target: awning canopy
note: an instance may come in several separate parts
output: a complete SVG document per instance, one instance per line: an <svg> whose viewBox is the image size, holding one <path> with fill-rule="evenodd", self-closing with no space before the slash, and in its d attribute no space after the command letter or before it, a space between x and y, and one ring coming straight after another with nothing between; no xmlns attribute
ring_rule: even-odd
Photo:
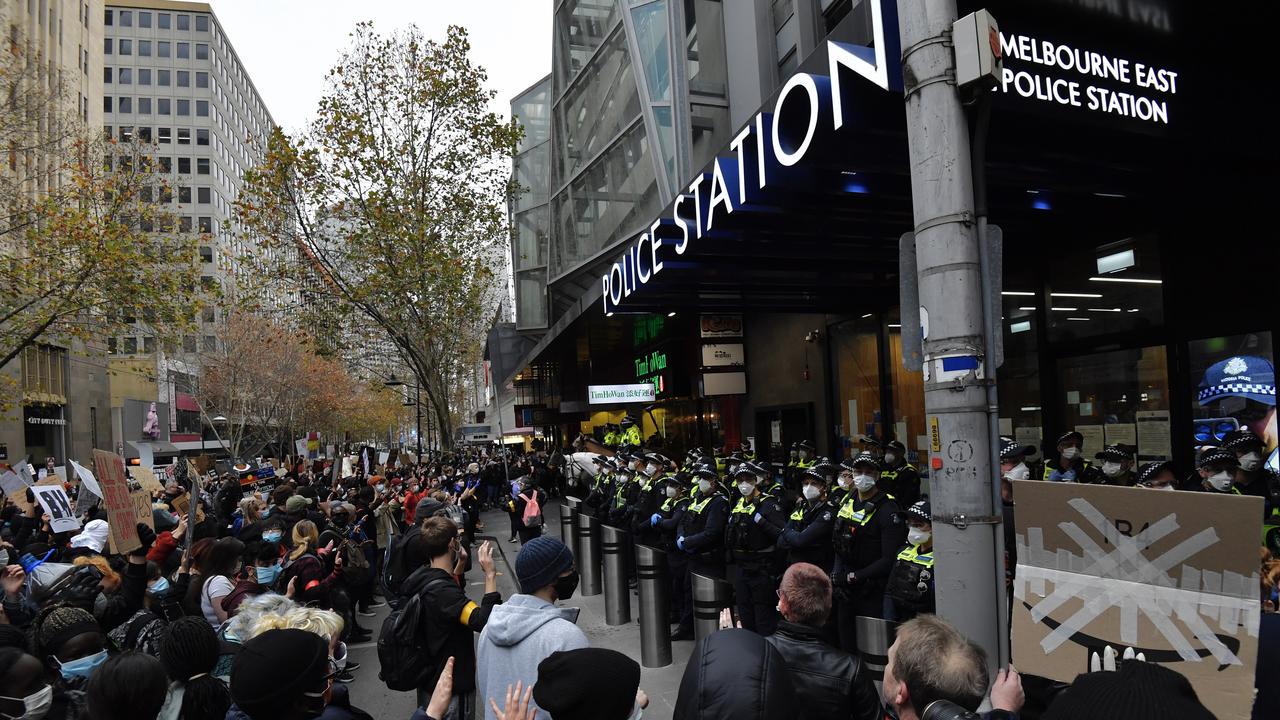
<svg viewBox="0 0 1280 720"><path fill-rule="evenodd" d="M153 456L158 455L177 455L180 451L176 445L167 441L157 440L153 441L127 441L126 458L135 458L140 457L140 446L150 446Z"/></svg>

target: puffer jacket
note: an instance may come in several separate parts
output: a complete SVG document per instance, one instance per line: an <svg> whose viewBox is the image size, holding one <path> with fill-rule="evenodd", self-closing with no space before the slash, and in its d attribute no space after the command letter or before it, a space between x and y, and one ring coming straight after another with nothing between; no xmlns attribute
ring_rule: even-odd
<svg viewBox="0 0 1280 720"><path fill-rule="evenodd" d="M793 720L795 711L794 696L788 671L782 655L762 637L748 630L730 629L713 633L697 643L684 673L675 707L674 720Z"/></svg>
<svg viewBox="0 0 1280 720"><path fill-rule="evenodd" d="M823 642L821 630L782 620L776 633L765 639L784 657L796 696L795 720L819 720L829 718L852 718L856 720L877 720L882 714L880 699L867 672L862 671L860 658Z"/></svg>

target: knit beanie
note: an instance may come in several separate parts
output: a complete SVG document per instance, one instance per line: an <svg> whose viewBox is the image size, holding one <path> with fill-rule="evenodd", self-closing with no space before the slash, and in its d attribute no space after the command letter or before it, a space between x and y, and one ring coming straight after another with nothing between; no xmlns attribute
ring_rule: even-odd
<svg viewBox="0 0 1280 720"><path fill-rule="evenodd" d="M212 628L204 618L197 616L187 616L176 619L168 625L161 644L159 657L163 662L172 681L188 682L194 677L212 672L218 660L219 650L218 640Z"/></svg>
<svg viewBox="0 0 1280 720"><path fill-rule="evenodd" d="M1215 716L1202 705L1189 681L1174 670L1152 663L1137 661L1126 661L1115 671L1090 672L1077 676L1073 684L1054 701L1044 716L1044 720L1065 720L1073 718L1088 718L1092 720L1212 720Z"/></svg>
<svg viewBox="0 0 1280 720"><path fill-rule="evenodd" d="M565 544L555 537L544 535L533 539L521 548L516 559L516 573L522 593L531 594L542 588L552 584L559 575L572 567L574 560L572 553Z"/></svg>
<svg viewBox="0 0 1280 720"><path fill-rule="evenodd" d="M537 665L538 676L533 692L533 698L539 707L548 712L553 720L626 720L633 710L641 675L640 666L632 659L616 651L596 648L585 648L554 653Z"/></svg>
<svg viewBox="0 0 1280 720"><path fill-rule="evenodd" d="M429 497L425 497L416 505L415 512L415 520L420 521L434 515L445 507L441 502Z"/></svg>
<svg viewBox="0 0 1280 720"><path fill-rule="evenodd" d="M320 690L328 670L328 645L318 634L299 629L277 629L267 631L245 643L236 655L231 673L231 696L238 707L255 719L276 713L278 709L291 707L305 692Z"/></svg>
<svg viewBox="0 0 1280 720"><path fill-rule="evenodd" d="M48 612L33 629L34 644L37 656L56 653L68 640L86 633L102 633L100 626L90 613L80 608L69 606L59 606Z"/></svg>

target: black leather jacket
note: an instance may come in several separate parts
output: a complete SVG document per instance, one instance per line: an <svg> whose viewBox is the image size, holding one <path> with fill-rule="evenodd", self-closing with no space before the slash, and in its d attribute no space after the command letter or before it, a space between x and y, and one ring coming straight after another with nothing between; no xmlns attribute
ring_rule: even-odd
<svg viewBox="0 0 1280 720"><path fill-rule="evenodd" d="M823 642L822 630L782 620L775 634L766 638L783 656L791 678L796 697L796 712L793 720L815 720L833 718L852 718L856 720L879 720L882 715L881 700L867 672L861 670L861 659Z"/></svg>

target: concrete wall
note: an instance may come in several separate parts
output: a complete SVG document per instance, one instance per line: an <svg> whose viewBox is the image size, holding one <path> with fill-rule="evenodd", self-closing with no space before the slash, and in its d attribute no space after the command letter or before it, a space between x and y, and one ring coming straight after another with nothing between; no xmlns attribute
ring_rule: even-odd
<svg viewBox="0 0 1280 720"><path fill-rule="evenodd" d="M826 343L804 343L805 334L817 328L826 334L826 316L821 314L749 314L744 315L744 328L748 382L748 394L742 406L742 436L755 436L761 447L766 445L769 428L755 428L756 408L812 402L814 423L813 438L820 454L829 454L828 383L825 369ZM808 356L809 380L803 379L807 349Z"/></svg>

